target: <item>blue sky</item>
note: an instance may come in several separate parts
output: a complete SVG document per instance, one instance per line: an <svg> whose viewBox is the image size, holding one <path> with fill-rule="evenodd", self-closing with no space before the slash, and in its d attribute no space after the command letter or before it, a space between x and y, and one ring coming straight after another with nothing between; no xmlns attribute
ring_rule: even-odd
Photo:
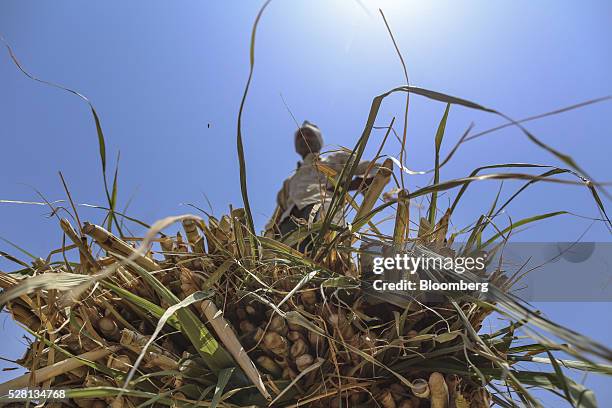
<svg viewBox="0 0 612 408"><path fill-rule="evenodd" d="M283 103L282 96L299 122L305 119L318 123L328 144L352 146L360 134L373 97L404 82L402 70L377 8L384 10L407 63L411 83L472 100L519 118L544 112L612 93L612 2L602 1L578 2L566 1L514 2L463 1L402 2L384 1L316 1L273 1L262 18L258 33L255 74L243 119L249 188L256 225L260 229L273 210L275 193L298 159L291 144L295 124ZM121 151L119 198L121 207L131 200L129 215L149 221L191 211L186 202L208 208L207 198L217 215L228 211L229 204L241 206L235 143L237 111L248 72L248 49L251 26L261 1L40 2L7 0L0 4L0 32L12 45L23 65L37 76L75 88L91 98L102 119L110 165L114 167L116 154ZM94 124L86 105L73 95L25 79L3 51L0 56L0 200L38 200L34 187L51 200L65 198L57 172L62 171L77 202L104 204ZM547 143L573 156L596 180L612 181L610 167L612 103L606 102L528 124L530 130ZM442 173L442 180L465 176L476 166L507 162L531 162L560 165L554 157L538 149L515 129L509 128L464 145ZM42 257L62 243L59 229L44 207L0 204L0 235ZM539 213L564 210L592 218L599 215L588 193L578 186L540 185L517 200L507 213L514 220ZM432 168L434 132L445 106L413 96L409 120L407 161L410 169ZM609 304L545 304L537 305L552 318L612 345ZM601 225L578 217L567 216L545 221L516 237L528 241L574 240L588 228L586 239L610 242L609 232ZM470 189L453 222L457 228L468 225L490 206L499 184L487 181ZM447 127L445 152L472 121L479 131L503 123L499 118L453 106ZM395 115L401 123L404 97L396 94L386 100L376 123L384 127ZM6 345L3 355L14 358L20 355L19 335L4 314L0 321ZM597 391L601 406L612 405L612 392L603 379L587 379ZM81 218L100 222L101 212L82 208ZM413 190L429 181L426 177L408 177L408 188ZM369 154L374 152L383 134L373 133ZM384 153L397 154L398 143L389 143ZM0 242L0 249L15 252L10 246ZM0 258L0 269L13 267ZM504 193L512 191L513 183L505 184ZM0 380L13 374L0 372Z"/></svg>

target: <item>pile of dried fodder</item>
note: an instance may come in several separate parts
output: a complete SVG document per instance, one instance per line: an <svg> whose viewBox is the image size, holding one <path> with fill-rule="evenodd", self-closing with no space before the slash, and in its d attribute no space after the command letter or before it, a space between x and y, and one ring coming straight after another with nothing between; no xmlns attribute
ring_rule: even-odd
<svg viewBox="0 0 612 408"><path fill-rule="evenodd" d="M331 214L279 240L251 234L248 212L239 208L218 219L210 215L206 220L191 215L167 218L151 226L143 239L110 233L109 228L78 221L78 230L65 218L59 222L66 242L46 259L36 259L30 264L14 258L24 268L11 273L0 272L1 302L34 339L20 363L31 372L0 385L0 393L28 386L68 389L69 402L48 402L46 406L113 407L160 406L276 406L421 408L509 406L539 406L527 388L540 387L557 393L576 406L593 406L594 398L589 391L566 376L560 366L610 374L610 367L592 362L592 356L610 360L609 349L542 318L505 293L512 283L492 264L487 273L466 271L462 278L492 284L488 297L467 293L459 297L444 293L435 301L409 296L388 299L374 292L367 278L374 244L418 255L454 257L494 249L498 240L515 227L545 217L538 216L515 223L484 242L482 237L495 209L475 222L464 245L450 247L458 233L449 233L449 220L458 201L474 176L464 180L455 202L441 217L436 217L436 193L459 182L438 183L412 193L399 189L383 192L392 175L392 161L384 161L360 204L347 195L341 184L351 178L349 165L345 174L327 173L336 186L335 203L339 212L354 205L356 212L350 225L332 225ZM409 227L409 200L425 195L433 195L427 216L413 232ZM493 333L478 333L485 318L495 311L508 318L508 326ZM391 208L395 220L392 234L385 235L373 221L375 215ZM551 364L553 369L546 372L521 370L515 363L528 361ZM418 272L441 282L457 279L444 271L430 270ZM517 330L525 325L534 341L517 343ZM556 360L553 349L575 355L580 361ZM177 221L185 231L169 236L161 231ZM304 239L310 239L311 247L305 254L293 249ZM353 160L359 160L360 144L353 152ZM542 330L562 340L558 344ZM375 206L382 194L386 202ZM545 352L549 358L536 357Z"/></svg>
<svg viewBox="0 0 612 408"><path fill-rule="evenodd" d="M238 142L244 207L218 219L209 215L204 219L192 215L167 218L151 226L116 212L115 184L105 191L110 202L106 220L99 225L82 223L73 203L71 218L58 221L64 236L62 245L45 259L35 258L29 263L5 253L1 254L21 266L18 270L0 273L0 302L33 339L24 357L17 362L30 372L0 385L0 397L12 389L28 387L67 389L67 400L46 402L47 407L144 407L148 406L205 407L339 407L438 408L542 406L530 392L534 388L549 390L575 407L595 407L594 395L567 375L567 368L611 375L612 352L606 347L546 319L507 292L515 282L493 264L484 271L465 271L462 279L490 283L489 295L441 293L435 300L417 296L382 296L371 289L369 265L381 246L396 252L452 257L495 251L517 227L562 213L549 213L517 221L500 230L492 222L509 203L532 184L545 181L572 183L561 176L573 176L590 190L605 222L610 223L595 186L570 158L543 144L517 122L509 121L530 139L565 163L569 168L520 163L498 164L480 167L467 177L440 182L440 170L468 133L443 161L439 156L449 109L452 104L502 115L475 103L421 88L402 86L375 98L363 133L342 173L321 167L334 186L334 195L326 216L281 239L256 235L248 200L240 124ZM400 160L385 160L361 200L349 195L348 186L363 155L383 99L393 93L411 93L448 104L436 134L433 182L409 193L404 187L403 151L407 140L402 140ZM475 216L476 221L461 231L448 228L454 211L472 181L486 180L525 180L525 184L500 205L497 198L488 213ZM506 325L495 332L482 332L483 319L494 313L505 319ZM145 237L135 237L125 234L121 218L149 228ZM419 198L430 199L426 218L410 215L410 203ZM438 209L438 193L459 188L454 200L442 215ZM422 270L421 275L444 283L458 278L455 274L437 270ZM104 171L106 166L104 140L98 116L92 105ZM173 223L182 223L183 233L169 234L164 231ZM347 212L347 225L334 225L337 212ZM394 221L389 229L379 226L380 217ZM311 244L305 254L296 250L305 239ZM539 175L516 172L523 170L546 171ZM576 360L560 360L559 353L574 356ZM393 176L397 186L386 188ZM551 366L542 372L535 364ZM479 174L493 168L500 173ZM394 127L391 122L382 144ZM382 145L373 161L381 159ZM394 174L393 162L400 167Z"/></svg>

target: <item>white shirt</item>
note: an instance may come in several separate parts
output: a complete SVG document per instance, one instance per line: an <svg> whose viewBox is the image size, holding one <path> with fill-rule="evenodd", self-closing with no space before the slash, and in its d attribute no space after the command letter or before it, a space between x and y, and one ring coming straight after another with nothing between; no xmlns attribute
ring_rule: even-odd
<svg viewBox="0 0 612 408"><path fill-rule="evenodd" d="M293 175L284 181L283 186L277 197L277 203L283 212L277 223L281 222L290 215L293 208L296 207L300 210L309 205L320 203L322 211L326 211L331 201L333 193L333 184L328 181L328 176L315 166L319 164L331 169L336 173L333 178L337 179L350 157L350 152L341 151L322 157L315 153L308 154L301 163ZM365 173L370 163L367 161L361 161L357 167L356 176L364 176ZM370 173L372 176L376 169L373 165ZM337 223L342 221L341 217L339 220L333 220Z"/></svg>

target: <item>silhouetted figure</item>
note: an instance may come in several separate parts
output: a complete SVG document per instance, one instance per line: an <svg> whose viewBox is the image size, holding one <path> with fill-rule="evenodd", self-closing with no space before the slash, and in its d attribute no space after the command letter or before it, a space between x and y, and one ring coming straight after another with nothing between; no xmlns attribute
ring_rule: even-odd
<svg viewBox="0 0 612 408"><path fill-rule="evenodd" d="M315 221L322 218L325 213L329 208L334 188L328 177L337 179L350 158L350 152L342 151L323 156L319 155L323 146L323 139L319 127L305 120L302 125L295 133L295 150L302 157L294 174L283 182L283 186L277 195L277 207L272 217L266 226L266 236L282 237L300 228L305 228L309 221ZM376 170L368 161L361 161L357 167L356 176L351 182L349 190L365 189L371 180ZM333 222L337 225L344 225L345 220L340 210L334 217Z"/></svg>

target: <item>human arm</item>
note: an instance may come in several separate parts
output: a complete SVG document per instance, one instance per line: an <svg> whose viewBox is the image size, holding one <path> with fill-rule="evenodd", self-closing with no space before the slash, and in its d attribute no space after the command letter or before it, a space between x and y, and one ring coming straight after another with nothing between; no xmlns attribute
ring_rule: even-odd
<svg viewBox="0 0 612 408"><path fill-rule="evenodd" d="M357 165L353 179L350 181L348 189L350 191L358 190L362 192L369 187L374 177L379 166L374 162L363 160ZM350 156L350 152L340 151L328 157L327 161L328 165L336 170L339 175L343 168L348 163Z"/></svg>

